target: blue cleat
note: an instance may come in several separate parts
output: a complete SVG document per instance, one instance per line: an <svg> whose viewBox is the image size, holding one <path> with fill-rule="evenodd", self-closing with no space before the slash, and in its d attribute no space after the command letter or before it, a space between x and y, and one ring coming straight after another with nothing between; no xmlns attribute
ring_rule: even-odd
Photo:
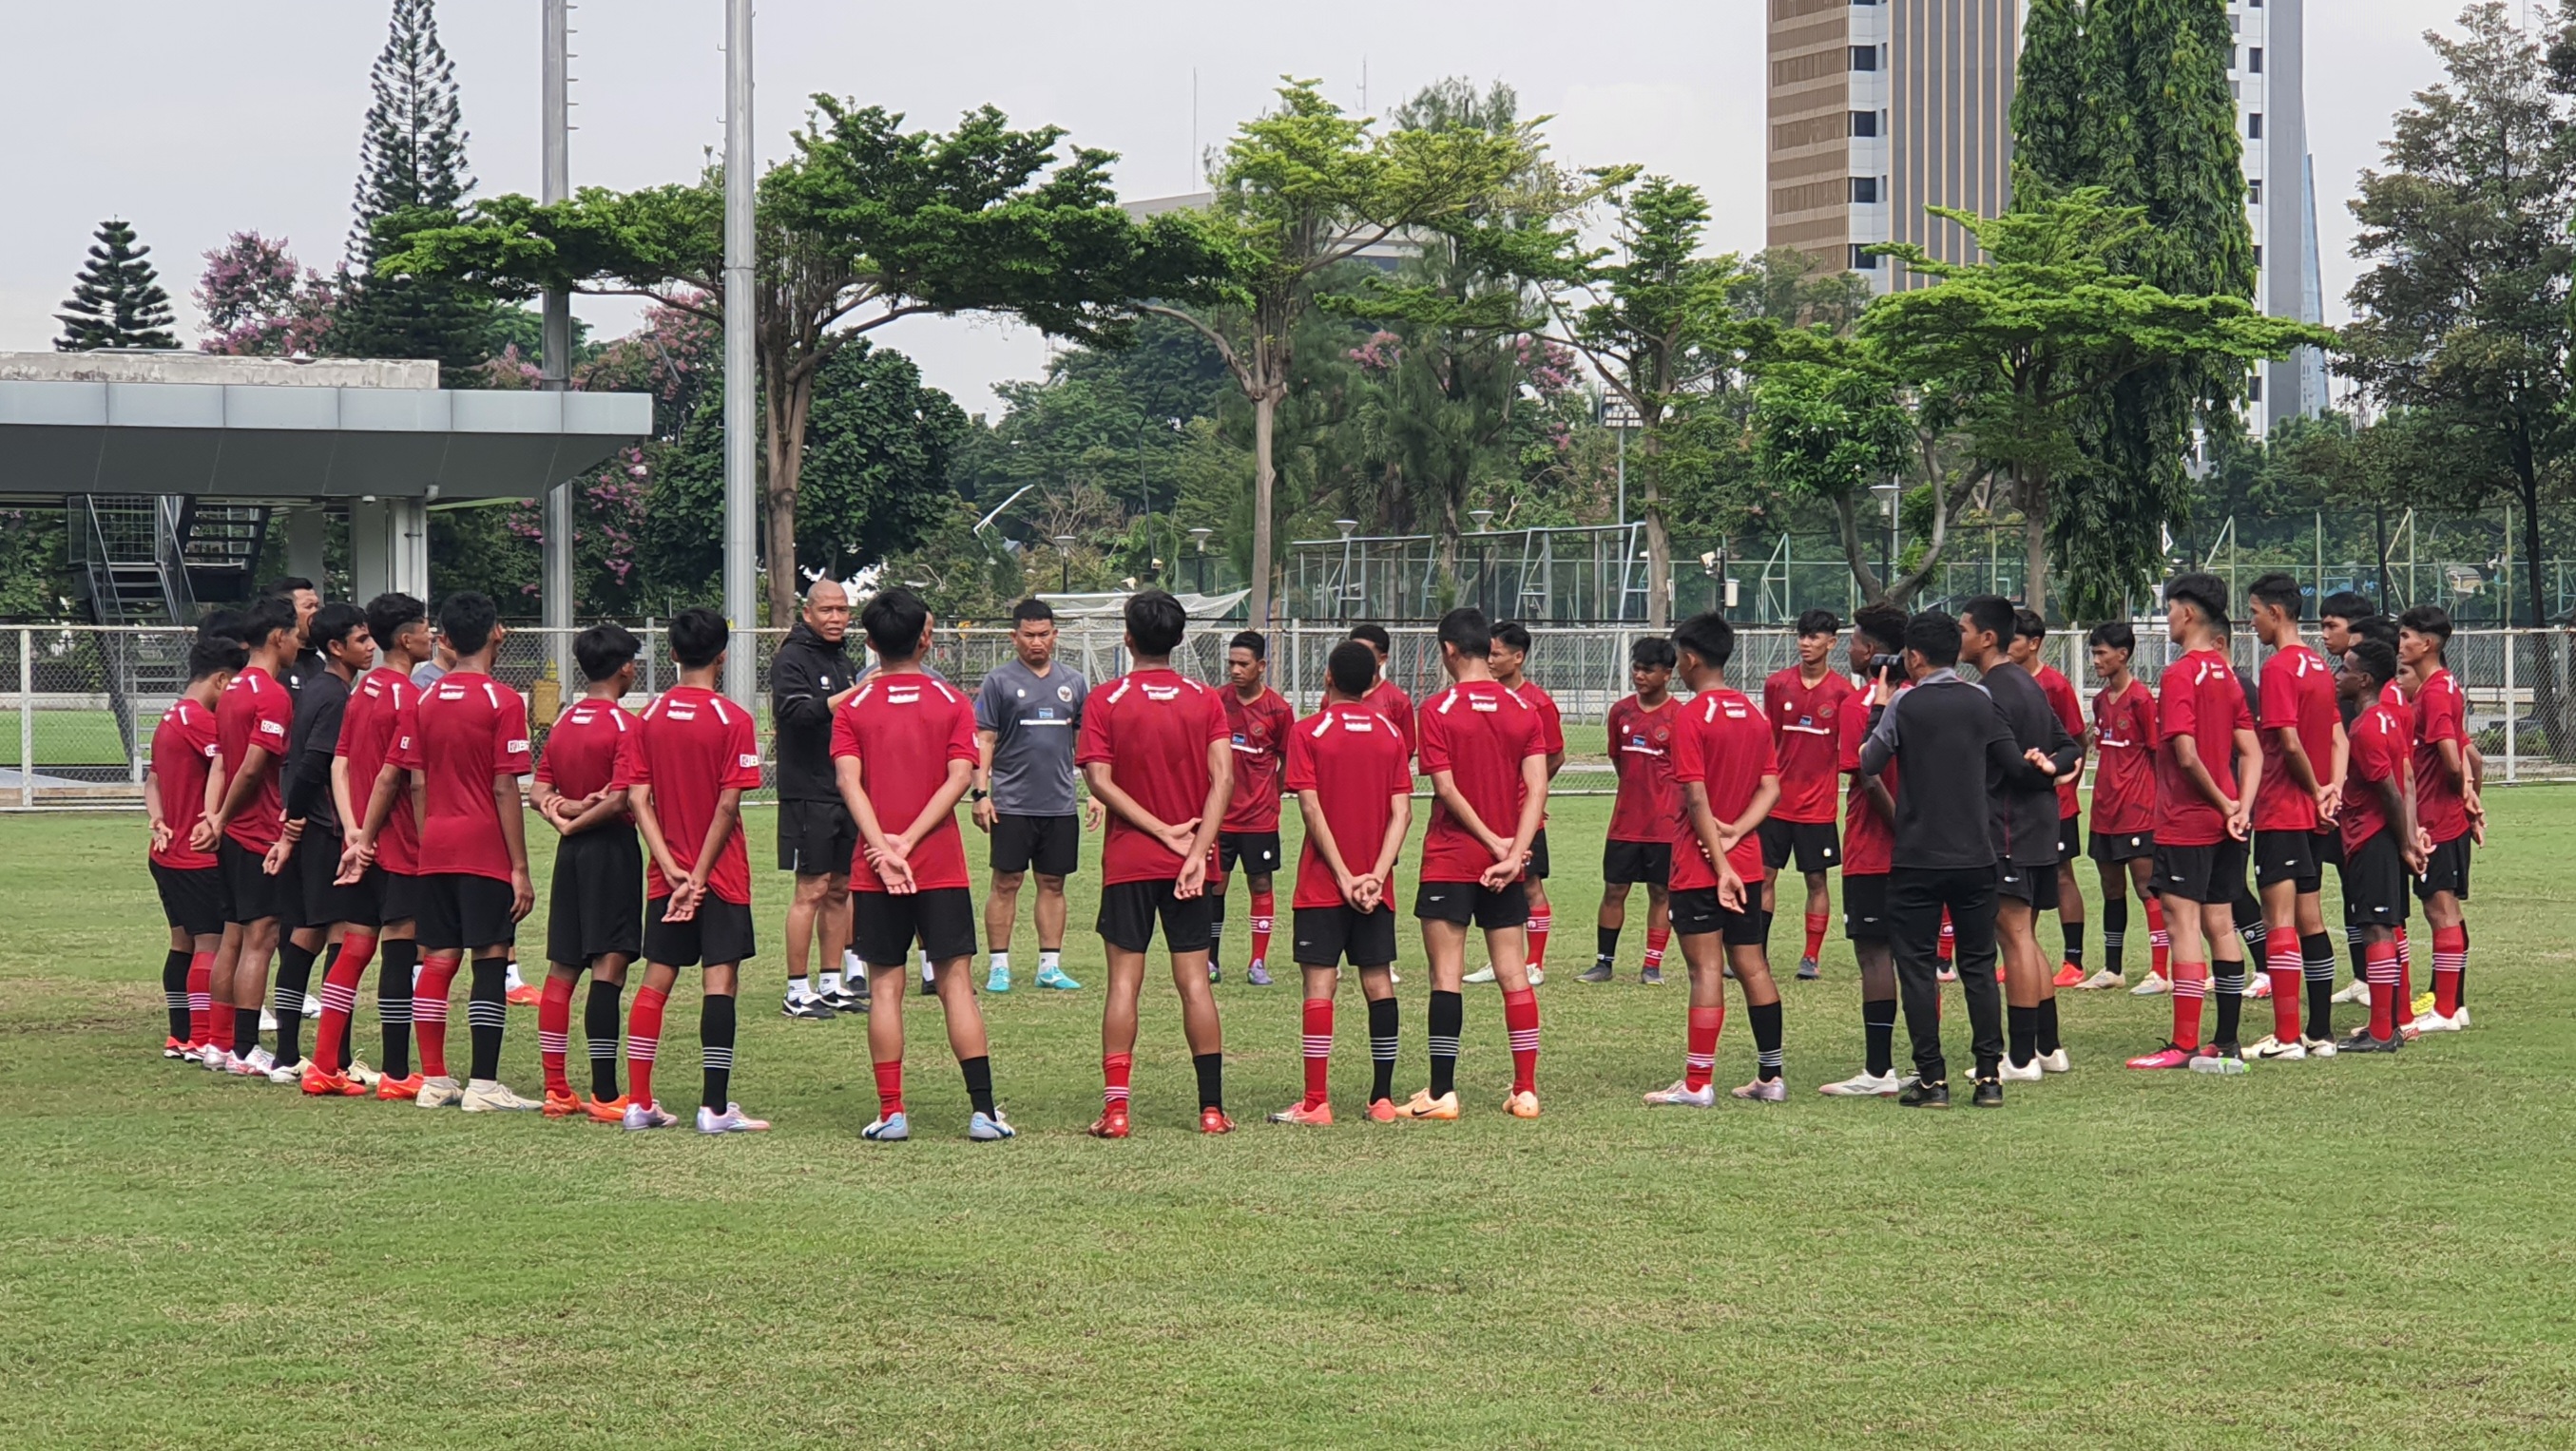
<svg viewBox="0 0 2576 1451"><path fill-rule="evenodd" d="M986 993L999 994L1006 994L1011 990L1012 982L1010 970L1007 966L995 965L990 969L985 987Z"/></svg>
<svg viewBox="0 0 2576 1451"><path fill-rule="evenodd" d="M1078 991L1082 985L1067 975L1058 967L1042 967L1036 980L1039 987L1058 991Z"/></svg>

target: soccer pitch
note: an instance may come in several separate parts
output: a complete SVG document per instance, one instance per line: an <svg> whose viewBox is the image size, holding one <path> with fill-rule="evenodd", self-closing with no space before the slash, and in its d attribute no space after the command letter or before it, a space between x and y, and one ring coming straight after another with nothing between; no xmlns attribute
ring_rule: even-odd
<svg viewBox="0 0 2576 1451"><path fill-rule="evenodd" d="M1634 902L1619 986L1584 986L1607 799L1562 800L1552 816L1555 916L1537 1122L1500 1112L1509 1067L1497 994L1469 990L1460 1123L1369 1125L1357 1111L1368 1068L1355 984L1342 998L1332 1130L1264 1125L1298 1087L1298 990L1221 986L1234 1136L1202 1139L1173 994L1148 978L1131 1142L1095 1143L1100 951L1088 928L1097 840L1087 840L1067 963L1084 992L986 998L998 1090L1021 1139L973 1146L934 1003L909 1002L912 1144L861 1143L874 1103L861 1021L787 1022L776 1015L785 878L759 870L761 955L747 970L736 1095L776 1131L732 1140L329 1100L160 1061L163 944L138 815L0 819L0 1445L360 1446L908 1445L1327 1446L2566 1445L2576 1437L2576 1121L2565 1086L2576 792L2498 789L2471 905L2473 1030L2379 1057L2260 1067L2238 1079L2122 1071L2170 1025L2166 1000L2068 994L2069 1077L2011 1089L2005 1110L1927 1115L1813 1092L1859 1067L1856 973L1837 927L1821 983L1786 982L1789 1104L1646 1111L1637 1096L1680 1072L1684 989L1636 986L1644 898ZM695 1101L693 991L673 1002L660 1076L669 1102ZM1401 1093L1420 1085L1426 976L1407 922ZM534 1010L513 1011L505 1077L539 1088ZM1718 1082L1751 1077L1750 1034L1732 997ZM1228 965L1240 969L1248 903L1235 883ZM1798 947L1795 899L1774 939L1784 978ZM768 866L770 815L749 819L755 866ZM373 1058L372 984L355 1028Z"/></svg>

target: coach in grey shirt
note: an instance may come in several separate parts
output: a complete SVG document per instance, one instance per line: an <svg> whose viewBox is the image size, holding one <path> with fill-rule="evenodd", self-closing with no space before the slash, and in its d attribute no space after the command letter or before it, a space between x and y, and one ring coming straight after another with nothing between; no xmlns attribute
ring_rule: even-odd
<svg viewBox="0 0 2576 1451"><path fill-rule="evenodd" d="M1088 683L1077 670L1055 661L1056 623L1050 606L1032 596L1014 609L1013 658L985 675L974 704L980 758L972 791L976 825L990 834L992 879L984 914L990 961L986 991L998 993L1011 990L1009 951L1022 881L1033 867L1039 884L1035 915L1040 951L1037 984L1047 989L1072 990L1080 986L1062 972L1060 957L1068 916L1064 884L1078 862L1080 833L1074 757ZM1098 803L1089 803L1089 828L1101 825Z"/></svg>

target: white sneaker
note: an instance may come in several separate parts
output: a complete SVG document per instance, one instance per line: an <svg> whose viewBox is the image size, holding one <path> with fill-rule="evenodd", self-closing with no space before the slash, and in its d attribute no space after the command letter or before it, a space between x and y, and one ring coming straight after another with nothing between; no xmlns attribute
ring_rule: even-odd
<svg viewBox="0 0 2576 1451"><path fill-rule="evenodd" d="M421 1088L413 1100L419 1108L438 1108L459 1105L464 1097L464 1090L452 1076L443 1075L424 1078Z"/></svg>
<svg viewBox="0 0 2576 1451"><path fill-rule="evenodd" d="M2077 986L2082 990L2108 990L2120 988L2126 985L2126 979L2121 973L2106 968L2097 972Z"/></svg>
<svg viewBox="0 0 2576 1451"><path fill-rule="evenodd" d="M318 996L308 992L304 997L301 1015L308 1020L318 1020L322 1015L323 1008Z"/></svg>
<svg viewBox="0 0 2576 1451"><path fill-rule="evenodd" d="M2411 1031L2418 1035L2431 1032L2457 1032L2468 1026L2467 1009L2463 1007L2453 1017L2445 1017L2437 1011L2427 1011L2416 1017L2409 1026Z"/></svg>
<svg viewBox="0 0 2576 1451"><path fill-rule="evenodd" d="M2246 990L2242 995L2245 1000L2253 1001L2270 999L2272 995L2272 984L2267 972L2252 973Z"/></svg>
<svg viewBox="0 0 2576 1451"><path fill-rule="evenodd" d="M508 1112L533 1111L540 1107L539 1103L522 1097L497 1080L472 1080L462 1095L461 1108L466 1112Z"/></svg>
<svg viewBox="0 0 2576 1451"><path fill-rule="evenodd" d="M2309 1056L2304 1040L2284 1043L2275 1036L2267 1035L2246 1050L2246 1058L2264 1062L2292 1062L2303 1061Z"/></svg>
<svg viewBox="0 0 2576 1451"><path fill-rule="evenodd" d="M2149 996L2164 995L2170 991L2170 983L2163 975L2151 971L2147 977L2130 989L2130 996Z"/></svg>
<svg viewBox="0 0 2576 1451"><path fill-rule="evenodd" d="M677 1117L660 1109L657 1103L630 1102L622 1121L624 1131L641 1131L674 1127L679 1121Z"/></svg>
<svg viewBox="0 0 2576 1451"><path fill-rule="evenodd" d="M260 1013L259 1024L260 1030L264 1032L275 1032L279 1025L274 1013L270 1009L263 1007Z"/></svg>
<svg viewBox="0 0 2576 1451"><path fill-rule="evenodd" d="M866 968L854 949L845 949L843 970L845 981L866 982Z"/></svg>
<svg viewBox="0 0 2576 1451"><path fill-rule="evenodd" d="M192 1060L209 1071L220 1072L225 1071L227 1065L226 1061L228 1056L224 1050L210 1042L202 1046Z"/></svg>
<svg viewBox="0 0 2576 1451"><path fill-rule="evenodd" d="M1403 980L1399 972L1390 967L1389 972L1389 980L1391 984L1400 985Z"/></svg>
<svg viewBox="0 0 2576 1451"><path fill-rule="evenodd" d="M1484 984L1496 981L1495 969L1488 965L1465 976L1462 981L1468 984Z"/></svg>
<svg viewBox="0 0 2576 1451"><path fill-rule="evenodd" d="M294 1064L277 1064L270 1069L267 1075L269 1081L274 1084L300 1084L306 1070L309 1066L309 1060L299 1058Z"/></svg>
<svg viewBox="0 0 2576 1451"><path fill-rule="evenodd" d="M371 1090L380 1084L383 1075L369 1065L362 1059L353 1058L345 1076Z"/></svg>
<svg viewBox="0 0 2576 1451"><path fill-rule="evenodd" d="M2062 1045L2059 1049L2039 1056L2036 1060L2045 1073L2064 1074L2071 1071L2071 1061L2067 1051Z"/></svg>
<svg viewBox="0 0 2576 1451"><path fill-rule="evenodd" d="M1900 1091L1905 1079L1893 1072L1883 1076L1870 1074L1865 1070L1846 1080L1820 1085L1818 1092L1828 1096L1846 1096L1891 1097Z"/></svg>
<svg viewBox="0 0 2576 1451"><path fill-rule="evenodd" d="M749 1117L734 1103L729 1102L721 1115L702 1106L697 1110L696 1128L699 1133L709 1135L765 1131L771 1127L768 1121Z"/></svg>
<svg viewBox="0 0 2576 1451"><path fill-rule="evenodd" d="M1526 977L1529 984L1534 987L1543 984L1547 978L1543 968L1533 965L1527 969Z"/></svg>
<svg viewBox="0 0 2576 1451"><path fill-rule="evenodd" d="M1943 984L1950 984L1958 982L1958 973L1954 963L1945 961L1936 971L1936 980ZM1731 976L1731 970L1726 975Z"/></svg>
<svg viewBox="0 0 2576 1451"><path fill-rule="evenodd" d="M1677 1106L1697 1108L1712 1108L1716 1102L1716 1092L1713 1082L1696 1091L1689 1089L1684 1081L1677 1081L1666 1088L1645 1094L1642 1099L1647 1106Z"/></svg>
<svg viewBox="0 0 2576 1451"><path fill-rule="evenodd" d="M2008 1056L1998 1065L1998 1077L2005 1082L2036 1082L2041 1080L2045 1073L2036 1054L2026 1065L2016 1066Z"/></svg>
<svg viewBox="0 0 2576 1451"><path fill-rule="evenodd" d="M2337 1056L2338 1046L2332 1039L2302 1038L2302 1046L2306 1051L2307 1056L2312 1059L2322 1059Z"/></svg>
<svg viewBox="0 0 2576 1451"><path fill-rule="evenodd" d="M2369 984L2363 980L2355 980L2331 997L2330 1002L2337 1004L2367 1004L2369 997Z"/></svg>
<svg viewBox="0 0 2576 1451"><path fill-rule="evenodd" d="M255 1047L250 1054L239 1059L241 1066L235 1071L254 1076L268 1076L278 1067L277 1062L272 1051L264 1047Z"/></svg>

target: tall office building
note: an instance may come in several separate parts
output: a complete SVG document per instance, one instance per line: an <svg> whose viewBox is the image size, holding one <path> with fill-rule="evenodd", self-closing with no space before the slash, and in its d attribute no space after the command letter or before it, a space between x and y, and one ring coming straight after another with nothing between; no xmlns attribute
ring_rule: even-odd
<svg viewBox="0 0 2576 1451"><path fill-rule="evenodd" d="M2313 172L2306 142L2303 77L2303 0L2231 0L2227 10L2236 41L2229 76L2237 97L2249 217L2256 246L2256 306L2268 315L2321 323L2322 309ZM2279 420L2318 412L2327 406L2324 360L2314 349L2304 349L2287 360L2262 366L2255 374L2248 423L2259 434Z"/></svg>

